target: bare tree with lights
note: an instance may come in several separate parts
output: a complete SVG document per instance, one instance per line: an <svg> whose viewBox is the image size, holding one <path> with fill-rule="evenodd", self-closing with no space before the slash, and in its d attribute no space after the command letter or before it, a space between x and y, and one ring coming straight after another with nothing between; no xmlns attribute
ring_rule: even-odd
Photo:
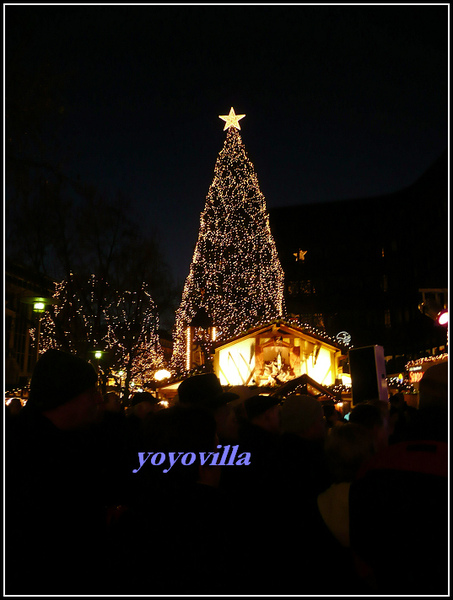
<svg viewBox="0 0 453 600"><path fill-rule="evenodd" d="M199 233L189 273L184 286L181 303L176 313L174 338L173 367L178 372L189 371L192 365L186 363L187 330L198 311L203 307L211 319L215 330L216 340L227 339L262 323L281 316L284 311L284 275L270 228L264 195L261 193L253 164L248 157L239 132L240 128L239 121L246 115L236 115L232 107L229 114L219 117L225 121L226 139L216 161L213 180L208 192L204 209L201 215Z"/></svg>
<svg viewBox="0 0 453 600"><path fill-rule="evenodd" d="M127 397L132 380L137 386L144 387L153 383L155 373L165 366L163 352L159 339L159 318L156 305L152 298L147 285L144 282L139 291L118 293L106 312L106 321L108 328L106 342L118 371L123 371L125 375L124 388Z"/></svg>
<svg viewBox="0 0 453 600"><path fill-rule="evenodd" d="M163 353L158 336L159 318L157 308L145 282L137 292L120 292L111 288L108 283L92 274L87 280L72 274L69 278L56 284L54 298L55 304L49 307L41 326L41 336L40 351L44 352L50 348L56 348L82 356L96 365L102 384L106 386L108 378L115 372L123 371L124 375L124 389L127 396L132 380L139 386L153 385L155 372L164 366Z"/></svg>

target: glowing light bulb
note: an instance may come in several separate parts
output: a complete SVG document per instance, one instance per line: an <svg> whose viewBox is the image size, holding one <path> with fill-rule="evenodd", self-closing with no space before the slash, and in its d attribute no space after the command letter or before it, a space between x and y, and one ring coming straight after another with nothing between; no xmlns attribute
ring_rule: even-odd
<svg viewBox="0 0 453 600"><path fill-rule="evenodd" d="M448 311L444 311L440 313L437 318L437 322L441 325L448 325Z"/></svg>

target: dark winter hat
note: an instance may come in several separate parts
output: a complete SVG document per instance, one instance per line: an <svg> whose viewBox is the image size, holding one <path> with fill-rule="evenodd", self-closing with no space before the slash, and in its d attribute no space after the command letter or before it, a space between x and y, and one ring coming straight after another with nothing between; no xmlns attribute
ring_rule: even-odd
<svg viewBox="0 0 453 600"><path fill-rule="evenodd" d="M190 377L182 382L178 388L178 395L180 404L188 404L202 407L210 409L216 409L239 397L237 394L223 391L220 381L214 373L206 373L208 374L197 375Z"/></svg>
<svg viewBox="0 0 453 600"><path fill-rule="evenodd" d="M245 400L244 404L247 416L251 420L267 411L269 409L281 403L281 399L275 397L263 395L255 395Z"/></svg>
<svg viewBox="0 0 453 600"><path fill-rule="evenodd" d="M97 381L97 374L93 366L78 356L57 350L50 349L40 357L35 367L31 380L29 398L27 402L27 406L42 412L64 404L95 385Z"/></svg>
<svg viewBox="0 0 453 600"><path fill-rule="evenodd" d="M143 391L141 392L136 392L132 398L130 405L132 407L137 405L145 401L151 402L153 404L158 404L158 400L149 392Z"/></svg>

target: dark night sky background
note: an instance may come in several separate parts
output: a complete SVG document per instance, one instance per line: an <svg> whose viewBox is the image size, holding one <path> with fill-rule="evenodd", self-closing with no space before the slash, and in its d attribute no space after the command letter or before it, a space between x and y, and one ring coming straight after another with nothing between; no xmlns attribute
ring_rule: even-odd
<svg viewBox="0 0 453 600"><path fill-rule="evenodd" d="M58 129L49 121L45 135L58 140L59 158L67 174L111 191L123 190L146 231L156 234L175 278L182 283L188 273L206 195L213 178L214 165L225 138L219 114L227 114L231 106L247 116L241 121L241 134L269 208L362 197L372 204L372 196L394 192L412 184L448 147L448 5L362 6L248 5L147 5L6 5L5 10L5 67L24 69L17 74L26 86L29 71L44 68L60 76L64 110Z"/></svg>

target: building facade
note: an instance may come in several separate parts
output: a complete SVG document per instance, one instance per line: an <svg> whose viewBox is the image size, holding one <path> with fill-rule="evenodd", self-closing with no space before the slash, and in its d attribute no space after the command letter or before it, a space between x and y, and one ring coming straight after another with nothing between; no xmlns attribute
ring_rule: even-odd
<svg viewBox="0 0 453 600"><path fill-rule="evenodd" d="M5 339L5 389L24 388L29 382L37 357L38 350L37 341L40 320L42 316L42 308L35 309L34 302L40 299L42 305L52 297L54 287L52 280L41 275L28 268L6 261L5 280ZM34 331L34 338L30 333Z"/></svg>
<svg viewBox="0 0 453 600"><path fill-rule="evenodd" d="M344 340L356 347L378 344L384 346L388 373L400 371L408 361L423 356L445 352L447 347L447 330L421 313L418 307L422 299L421 289L448 289L448 167L446 152L413 186L388 196L270 209L270 222L285 274L285 299L288 313L316 327L323 327L329 336ZM444 293L444 305L448 301Z"/></svg>

